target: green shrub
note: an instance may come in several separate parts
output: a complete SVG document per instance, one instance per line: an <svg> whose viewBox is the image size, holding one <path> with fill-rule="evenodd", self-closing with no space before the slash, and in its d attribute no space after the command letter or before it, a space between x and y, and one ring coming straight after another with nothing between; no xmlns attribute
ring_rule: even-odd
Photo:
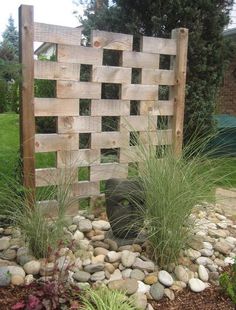
<svg viewBox="0 0 236 310"><path fill-rule="evenodd" d="M95 290L91 289L87 290L85 295L82 295L82 301L84 305L82 309L87 310L138 310L135 306L133 301L130 299L123 293L119 291L115 290L110 290L107 288L100 288Z"/></svg>
<svg viewBox="0 0 236 310"><path fill-rule="evenodd" d="M232 264L231 269L229 273L225 272L220 276L219 281L220 285L228 296L230 297L234 304L236 304L236 256L234 259L234 263Z"/></svg>

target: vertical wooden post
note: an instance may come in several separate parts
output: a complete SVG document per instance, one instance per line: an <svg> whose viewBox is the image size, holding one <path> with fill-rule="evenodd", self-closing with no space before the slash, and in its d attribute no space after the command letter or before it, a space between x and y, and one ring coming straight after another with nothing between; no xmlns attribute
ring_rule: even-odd
<svg viewBox="0 0 236 310"><path fill-rule="evenodd" d="M34 142L35 138L34 104L34 49L33 45L34 41L34 27L33 6L21 5L19 9L19 50L21 69L20 101L20 138L21 154L23 169L23 184L28 191L29 189L28 202L32 205L35 200L35 160L34 156L35 150Z"/></svg>
<svg viewBox="0 0 236 310"><path fill-rule="evenodd" d="M173 129L173 144L174 152L177 156L182 153L183 137L184 112L185 100L185 87L186 77L187 59L188 37L188 29L182 28L172 30L172 39L176 39L177 43L177 49L176 58L174 64L176 84L174 88L174 106Z"/></svg>

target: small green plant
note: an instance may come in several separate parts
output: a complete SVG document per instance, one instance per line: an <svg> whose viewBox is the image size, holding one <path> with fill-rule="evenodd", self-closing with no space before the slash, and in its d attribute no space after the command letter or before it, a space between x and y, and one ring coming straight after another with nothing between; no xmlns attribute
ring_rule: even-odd
<svg viewBox="0 0 236 310"><path fill-rule="evenodd" d="M234 263L233 263L229 272L225 272L220 275L219 281L220 285L223 289L226 294L228 295L235 305L236 305L236 257L234 257Z"/></svg>
<svg viewBox="0 0 236 310"><path fill-rule="evenodd" d="M95 290L91 289L86 290L86 294L81 296L84 305L81 309L88 310L138 310L138 309L134 304L133 300L132 299L127 297L124 293L116 290L109 290L109 289L105 287L101 287Z"/></svg>

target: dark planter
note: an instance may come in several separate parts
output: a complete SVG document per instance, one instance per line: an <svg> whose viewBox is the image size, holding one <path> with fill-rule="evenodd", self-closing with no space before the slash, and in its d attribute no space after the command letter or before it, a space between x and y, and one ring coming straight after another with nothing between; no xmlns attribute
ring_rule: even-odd
<svg viewBox="0 0 236 310"><path fill-rule="evenodd" d="M144 196L141 184L139 181L135 181L123 179L109 179L106 183L106 210L109 221L111 225L112 231L115 237L120 238L127 239L136 238L139 233L143 223L142 216L142 211L139 207L144 205Z"/></svg>

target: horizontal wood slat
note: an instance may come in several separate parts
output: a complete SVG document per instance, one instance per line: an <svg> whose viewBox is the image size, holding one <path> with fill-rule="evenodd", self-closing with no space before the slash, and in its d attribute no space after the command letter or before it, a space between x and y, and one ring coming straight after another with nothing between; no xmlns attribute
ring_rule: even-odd
<svg viewBox="0 0 236 310"><path fill-rule="evenodd" d="M84 182L74 183L72 186L73 195L76 196L83 197L96 196L100 194L100 184L99 182L95 182L83 181Z"/></svg>
<svg viewBox="0 0 236 310"><path fill-rule="evenodd" d="M175 76L174 70L170 70L148 69L143 69L142 72L142 84L157 85L155 84L164 85L176 85Z"/></svg>
<svg viewBox="0 0 236 310"><path fill-rule="evenodd" d="M34 41L39 42L46 42L60 44L62 44L81 45L81 33L82 29L80 28L65 27L63 26L54 25L42 23L34 23Z"/></svg>
<svg viewBox="0 0 236 310"><path fill-rule="evenodd" d="M57 52L57 57L59 62L74 63L84 64L95 65L102 65L103 57L103 51L100 49L96 49L89 47L78 46L68 45L58 45Z"/></svg>
<svg viewBox="0 0 236 310"><path fill-rule="evenodd" d="M129 51L125 51L123 52L122 61L122 65L123 67L136 68L148 68L152 69L155 68L159 68L160 55L158 54L145 53L139 52Z"/></svg>
<svg viewBox="0 0 236 310"><path fill-rule="evenodd" d="M104 31L103 31L96 30L92 31L92 46L96 48L100 48L118 50L126 50L131 51L133 47L133 37L134 36L125 34L108 32Z"/></svg>
<svg viewBox="0 0 236 310"><path fill-rule="evenodd" d="M92 79L93 82L112 83L131 83L131 69L129 68L116 67L108 66L103 66L97 67L99 66L94 66L93 70Z"/></svg>
<svg viewBox="0 0 236 310"><path fill-rule="evenodd" d="M91 107L91 116L112 116L129 115L130 113L130 101L118 100L102 99L100 100L92 100Z"/></svg>
<svg viewBox="0 0 236 310"><path fill-rule="evenodd" d="M58 120L58 133L77 133L82 132L80 133L96 132L100 132L101 130L101 117L93 116L95 117L86 116L82 116L76 117L69 116L65 117L59 117Z"/></svg>
<svg viewBox="0 0 236 310"><path fill-rule="evenodd" d="M91 166L90 171L90 180L92 181L107 180L111 178L114 178L114 176L117 178L127 178L128 174L128 165L126 164L118 164L114 163L110 164L111 163L107 164L103 164L96 166Z"/></svg>
<svg viewBox="0 0 236 310"><path fill-rule="evenodd" d="M111 148L118 148L124 146L128 144L128 133L114 132L102 132L100 133L92 133L91 138L91 147L92 149Z"/></svg>
<svg viewBox="0 0 236 310"><path fill-rule="evenodd" d="M35 116L78 116L79 114L79 100L77 99L67 99L47 98L34 98L34 110Z"/></svg>
<svg viewBox="0 0 236 310"><path fill-rule="evenodd" d="M166 55L176 55L177 51L177 41L174 39L168 39L151 37L143 36L142 39L142 51L144 52L161 54Z"/></svg>
<svg viewBox="0 0 236 310"><path fill-rule="evenodd" d="M144 130L151 131L156 130L157 125L157 118L152 116L148 117L145 115L140 115L142 116L136 115L138 116L125 116L121 117L120 126L130 131L146 131Z"/></svg>
<svg viewBox="0 0 236 310"><path fill-rule="evenodd" d="M165 101L160 100L156 101L141 101L140 106L140 114L143 115L148 115L146 114L153 115L163 115L172 116L174 113L174 102L173 100Z"/></svg>
<svg viewBox="0 0 236 310"><path fill-rule="evenodd" d="M163 145L168 145L172 144L172 130L170 129L166 129L168 130L159 130L155 132L140 132L140 139L144 144Z"/></svg>
<svg viewBox="0 0 236 310"><path fill-rule="evenodd" d="M57 84L57 97L60 98L72 98L93 99L100 99L101 97L101 84L99 83L85 82L63 81L58 81Z"/></svg>
<svg viewBox="0 0 236 310"><path fill-rule="evenodd" d="M57 164L58 168L73 167L71 168L78 167L82 167L96 165L100 163L100 150L98 149L80 149L82 150L72 151L59 151L57 154Z"/></svg>
<svg viewBox="0 0 236 310"><path fill-rule="evenodd" d="M158 98L158 85L150 85L132 84L128 84L130 85L124 84L122 87L122 93L121 98L124 100L157 100Z"/></svg>
<svg viewBox="0 0 236 310"><path fill-rule="evenodd" d="M35 79L61 80L74 80L78 81L80 78L80 65L78 64L60 63L52 61L42 61L34 60Z"/></svg>
<svg viewBox="0 0 236 310"><path fill-rule="evenodd" d="M79 141L78 134L63 134L65 135L59 134L36 134L35 137L35 152L53 152L65 150L71 151L69 150L77 150L79 146Z"/></svg>

